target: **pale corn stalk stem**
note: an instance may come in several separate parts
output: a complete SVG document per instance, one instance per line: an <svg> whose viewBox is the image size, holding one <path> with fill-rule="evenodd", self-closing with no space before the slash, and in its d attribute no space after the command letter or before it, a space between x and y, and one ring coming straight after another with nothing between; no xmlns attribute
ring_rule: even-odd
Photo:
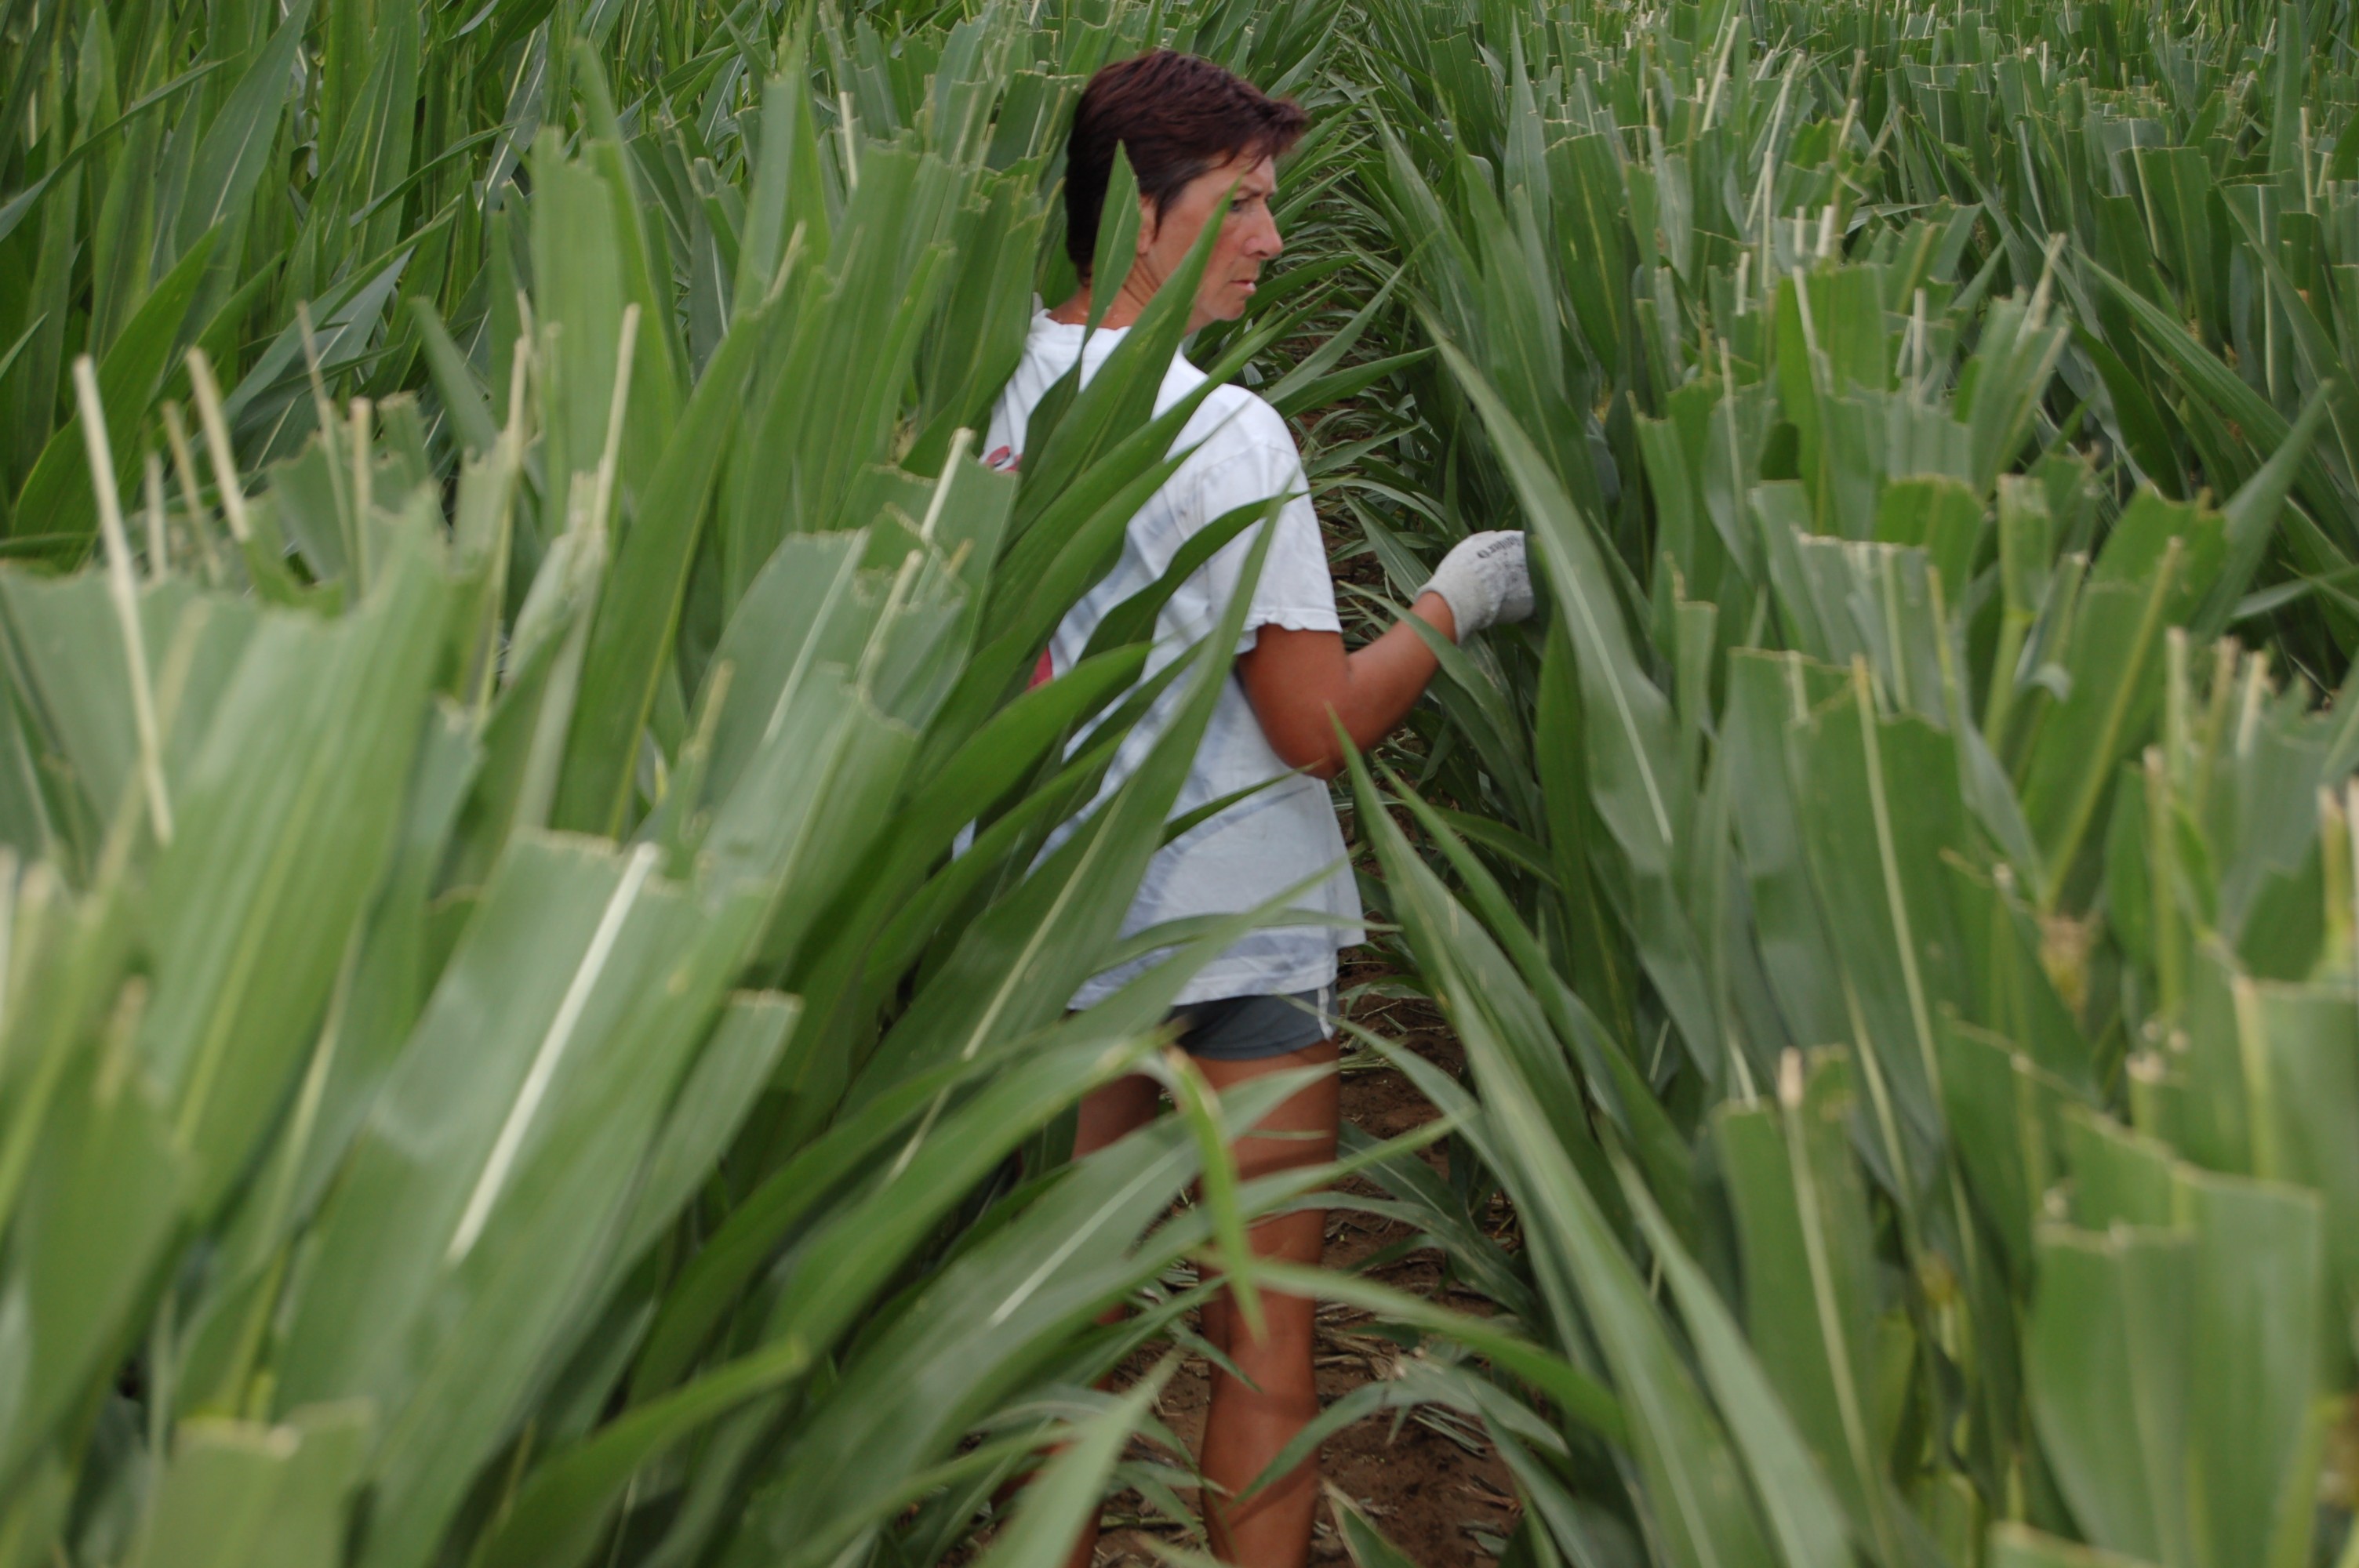
<svg viewBox="0 0 2359 1568"><path fill-rule="evenodd" d="M531 337L526 333L519 333L511 354L507 417L502 438L511 440L520 452L524 438L525 406L531 381Z"/></svg>
<svg viewBox="0 0 2359 1568"><path fill-rule="evenodd" d="M2171 779L2176 780L2187 764L2192 735L2190 709L2192 699L2190 687L2189 640L2184 628L2173 627L2166 633L2166 660L2162 752L2164 763Z"/></svg>
<svg viewBox="0 0 2359 1568"><path fill-rule="evenodd" d="M1777 1090L1781 1127L1811 1294L1814 1320L1819 1329L1846 1448L1854 1465L1864 1478L1875 1475L1875 1459L1844 1325L1838 1314L1835 1281L1816 1173L1809 1156L1807 1130L1803 1119L1806 1097L1804 1068L1799 1052L1789 1046L1780 1055ZM1882 1491L1868 1487L1868 1512L1881 1557L1891 1562L1898 1557Z"/></svg>
<svg viewBox="0 0 2359 1568"><path fill-rule="evenodd" d="M208 584L217 586L222 579L221 563L204 517L201 499L201 487L179 404L167 400L162 406L163 420L176 481L179 486L191 535Z"/></svg>
<svg viewBox="0 0 2359 1568"><path fill-rule="evenodd" d="M324 370L308 301L298 301L297 317L309 384L313 400L315 416L325 438L332 442L334 414L324 379Z"/></svg>
<svg viewBox="0 0 2359 1568"><path fill-rule="evenodd" d="M357 588L364 593L373 575L368 551L368 516L373 505L372 437L371 433L372 404L365 396L351 399L350 416L352 428L353 560Z"/></svg>
<svg viewBox="0 0 2359 1568"><path fill-rule="evenodd" d="M1699 134L1710 129L1723 92L1729 79L1729 65L1739 17L1733 7L1723 27L1723 33L1710 90L1705 99L1698 124Z"/></svg>
<svg viewBox="0 0 2359 1568"><path fill-rule="evenodd" d="M2317 793L2323 933L2320 957L2313 972L2324 978L2343 973L2350 959L2354 935L2353 876L2350 822L2333 788L2321 786Z"/></svg>
<svg viewBox="0 0 2359 1568"><path fill-rule="evenodd" d="M482 1170L444 1256L446 1266L461 1264L480 1238L520 1150L525 1136L579 1027L590 998L610 960L632 910L654 870L659 852L653 844L641 844L633 849L581 961L536 1052Z"/></svg>
<svg viewBox="0 0 2359 1568"><path fill-rule="evenodd" d="M174 822L163 773L155 697L146 654L143 627L115 478L114 464L92 358L85 353L75 360L72 371L106 557L108 589L125 645L140 768L154 831L159 844L168 846L173 838Z"/></svg>
<svg viewBox="0 0 2359 1568"><path fill-rule="evenodd" d="M1775 216L1770 205L1777 155L1777 146L1794 78L1801 63L1798 60L1789 65L1781 81L1767 134L1763 146L1759 175L1753 200L1748 203L1747 222L1759 222L1765 278L1768 268L1768 229Z"/></svg>
<svg viewBox="0 0 2359 1568"><path fill-rule="evenodd" d="M951 444L919 530L920 539L930 545L960 465L964 460L973 442L974 431L962 427L953 435Z"/></svg>
<svg viewBox="0 0 2359 1568"><path fill-rule="evenodd" d="M2267 1182L2280 1179L2283 1164L2277 1134L2276 1085L2270 1061L2267 1033L2257 986L2250 976L2239 973L2229 977L2238 1060L2246 1103L2248 1149L2252 1175Z"/></svg>
<svg viewBox="0 0 2359 1568"><path fill-rule="evenodd" d="M1792 269L1790 276L1796 290L1796 302L1812 384L1822 395L1832 392L1824 354L1820 347L1809 298L1808 277L1804 269L1798 265Z"/></svg>
<svg viewBox="0 0 2359 1568"><path fill-rule="evenodd" d="M1871 694L1866 657L1854 655L1852 667L1852 683L1862 730L1864 773L1867 780L1872 825L1886 898L1886 915L1892 927L1911 1022L1927 1082L1940 1103L1942 1076L1933 1036L1932 1009L1920 971L1914 925L1901 878L1897 842L1883 766L1880 725Z"/></svg>
<svg viewBox="0 0 2359 1568"><path fill-rule="evenodd" d="M186 361L224 516L234 538L242 546L253 536L250 517L229 437L220 390L208 360L201 349L190 348Z"/></svg>
<svg viewBox="0 0 2359 1568"><path fill-rule="evenodd" d="M2352 936L2351 957L2354 979L2359 977L2359 827L2354 827L2359 822L2359 779L2345 783L2343 816L2350 858L2347 884L2351 891L2352 903L2344 912L2344 918ZM2354 1531L2354 1540L2359 1540L2359 1531Z"/></svg>
<svg viewBox="0 0 2359 1568"><path fill-rule="evenodd" d="M19 857L13 847L0 845L0 1076L5 1076L10 1011L15 999L16 935L17 905L24 894Z"/></svg>
<svg viewBox="0 0 2359 1568"><path fill-rule="evenodd" d="M2246 664L2234 747L2235 755L2241 760L2252 756L2265 697L2268 694L2267 675L2269 656L2267 649L2256 653Z"/></svg>
<svg viewBox="0 0 2359 1568"><path fill-rule="evenodd" d="M166 510L162 459L151 448L144 456L144 487L145 516L147 536L147 578L151 584L162 583L168 575L168 524Z"/></svg>
<svg viewBox="0 0 2359 1568"><path fill-rule="evenodd" d="M2177 1022L2185 995L2184 968L2180 954L2177 856L2173 820L2177 808L2172 797L2170 768L2158 749L2149 747L2142 759L2147 795L2151 914L2160 1015L2167 1022Z"/></svg>
<svg viewBox="0 0 2359 1568"><path fill-rule="evenodd" d="M326 469L339 520L358 534L348 470L337 462L338 423L324 379L324 371L308 301L298 301L296 313L316 423L327 460ZM347 547L353 558L356 573L360 570L357 538L347 540Z"/></svg>
<svg viewBox="0 0 2359 1568"><path fill-rule="evenodd" d="M886 600L864 647L853 684L864 696L874 696L870 686L886 652L890 648L892 632L905 611L911 587L924 560L924 554L916 548L907 552L889 589Z"/></svg>
<svg viewBox="0 0 2359 1568"><path fill-rule="evenodd" d="M622 315L615 373L603 445L597 470L596 488L590 515L590 525L602 542L608 533L619 460L619 449L626 410L640 317L640 307L635 302L625 306Z"/></svg>
<svg viewBox="0 0 2359 1568"><path fill-rule="evenodd" d="M851 92L846 89L838 92L839 128L841 133L847 191L857 192L859 180L855 122Z"/></svg>
<svg viewBox="0 0 2359 1568"><path fill-rule="evenodd" d="M2199 816L2208 808L2212 771L2210 761L2217 756L2224 738L2242 649L2234 639L2223 638L2213 647L2213 665L2201 724L2184 762L2189 773L2188 795L2190 814Z"/></svg>

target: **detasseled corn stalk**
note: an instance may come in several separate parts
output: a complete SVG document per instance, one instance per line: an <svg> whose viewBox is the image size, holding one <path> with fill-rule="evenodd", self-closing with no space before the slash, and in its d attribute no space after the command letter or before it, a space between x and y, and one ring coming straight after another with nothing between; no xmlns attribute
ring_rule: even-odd
<svg viewBox="0 0 2359 1568"><path fill-rule="evenodd" d="M2299 1565L2353 1550L2350 1437L2359 1382L2359 977L2353 948L2354 684L2321 700L2358 644L2343 585L2359 540L2348 276L2359 260L2348 8L2330 4L2143 13L2035 5L1946 13L1801 4L1528 15L1410 1L1370 7L1387 66L1364 199L1399 234L1439 361L1420 374L1434 507L1383 510L1396 589L1414 586L1415 545L1519 515L1550 588L1543 629L1447 660L1446 718L1416 787L1375 764L1358 782L1404 950L1466 1039L1475 1097L1455 1090L1476 1193L1496 1181L1521 1218L1522 1260L1455 1247L1462 1278L1497 1278L1526 1334L1602 1389L1557 1403L1559 1450L1504 1444L1532 1501L1516 1550L1582 1563ZM1404 1176L1393 1190L1462 1236L1458 1196ZM1430 846L1422 856L1381 804L1408 804Z"/></svg>
<svg viewBox="0 0 2359 1568"><path fill-rule="evenodd" d="M1103 965L1223 678L1222 658L1181 661L1177 719L1141 770L1052 855L1041 844L1086 804L1128 724L1151 611L1060 681L1024 694L1046 633L1119 546L1123 496L1164 459L1152 398L1186 323L1182 286L1037 441L1021 480L973 461L972 440L1019 348L1050 215L1043 177L1079 75L1142 35L1142 15L1035 27L1016 8L890 30L828 10L815 27L641 5L477 16L324 3L209 12L195 58L161 8L51 7L0 52L39 95L12 98L0 255L34 287L0 306L17 343L0 370L12 554L74 562L103 534L104 570L0 573L7 696L0 739L0 1562L34 1563L830 1563L889 1533L912 1562L939 1559L1066 1424L1039 1391L1090 1381L1123 1352L1097 1314L1145 1291L1149 1332L1192 1299L1163 1277L1190 1250L1244 1232L1233 1190L1155 1229L1211 1151L1291 1087L1207 1102L1060 1184L1012 1186L1006 1162L1093 1085L1140 1065L1181 979L1252 924L1187 935L1170 960L1103 1006L1068 1018L1065 1000ZM1141 1398L1080 1421L1015 1562L1044 1563L1146 1411ZM1322 35L1312 12L1228 6L1188 18L1188 37L1275 81ZM73 429L51 420L63 342L81 346Z"/></svg>

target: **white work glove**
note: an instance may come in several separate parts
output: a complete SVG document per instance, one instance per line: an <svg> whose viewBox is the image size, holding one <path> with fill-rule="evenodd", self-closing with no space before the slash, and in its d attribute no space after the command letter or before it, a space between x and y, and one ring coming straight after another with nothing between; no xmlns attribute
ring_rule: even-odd
<svg viewBox="0 0 2359 1568"><path fill-rule="evenodd" d="M1451 606L1460 642L1496 623L1526 620L1534 612L1534 596L1527 561L1526 536L1522 531L1492 531L1473 534L1451 549L1419 593L1436 592Z"/></svg>

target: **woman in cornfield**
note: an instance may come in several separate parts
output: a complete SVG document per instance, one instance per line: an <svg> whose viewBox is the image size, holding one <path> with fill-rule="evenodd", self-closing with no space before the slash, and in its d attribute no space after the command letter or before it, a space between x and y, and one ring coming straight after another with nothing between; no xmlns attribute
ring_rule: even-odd
<svg viewBox="0 0 2359 1568"><path fill-rule="evenodd" d="M1344 764L1336 726L1364 748L1398 724L1435 674L1438 661L1418 631L1404 622L1348 653L1300 458L1282 416L1251 391L1225 385L1210 394L1178 438L1188 460L1129 523L1119 563L1060 622L1044 662L1050 676L1079 660L1105 613L1159 579L1189 538L1233 509L1283 496L1263 571L1252 585L1235 665L1176 806L1180 814L1266 784L1176 838L1154 858L1125 923L1125 935L1177 918L1246 912L1316 878L1315 891L1296 900L1331 923L1263 930L1246 937L1193 977L1173 1016L1179 1040L1216 1090L1274 1073L1335 1063L1331 1017L1339 948L1356 941L1360 906L1326 784ZM1221 225L1197 290L1190 330L1242 317L1281 241L1271 209L1277 163L1305 129L1305 113L1201 59L1158 49L1103 68L1086 87L1071 130L1066 179L1067 247L1083 282L1072 297L1035 316L1023 360L995 412L986 450L1001 465L1021 462L1029 415L1079 358L1090 377L1167 280L1180 272L1208 222ZM1316 1464L1308 1462L1250 1498L1238 1496L1316 1413L1311 1301L1269 1295L1265 1332L1253 1336L1224 1298L1206 1308L1202 1331L1245 1377L1215 1370L1201 1459L1210 1542L1221 1558L1253 1568L1299 1568L1308 1557L1316 1498ZM1459 544L1417 597L1409 613L1448 639L1528 615L1533 602L1520 533L1487 533ZM1234 1149L1245 1178L1330 1161L1336 1151L1340 1097L1332 1073L1289 1098ZM1206 636L1238 590L1255 537L1250 533L1220 549L1172 598L1160 615L1153 672ZM1090 268L1117 146L1125 151L1139 190L1136 256L1099 330L1090 332ZM1076 1154L1105 1147L1158 1114L1157 1084L1135 1076L1093 1093L1081 1107ZM1324 1215L1300 1211L1262 1222L1251 1237L1256 1253L1307 1265L1321 1259ZM1136 767L1162 729L1158 713L1128 739L1104 784L1111 791ZM1158 394L1158 413L1202 384L1202 372L1175 357ZM1149 960L1096 977L1073 1000L1079 1008L1106 998ZM1085 1564L1095 1544L1093 1527L1075 1552Z"/></svg>

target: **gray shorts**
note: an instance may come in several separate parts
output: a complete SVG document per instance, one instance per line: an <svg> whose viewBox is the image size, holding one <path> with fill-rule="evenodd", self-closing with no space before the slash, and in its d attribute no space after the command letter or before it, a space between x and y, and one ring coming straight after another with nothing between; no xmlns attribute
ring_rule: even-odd
<svg viewBox="0 0 2359 1568"><path fill-rule="evenodd" d="M1177 1043L1193 1056L1219 1061L1252 1061L1299 1051L1325 1040L1334 1033L1332 986L1288 995L1251 995L1186 1003L1173 1010L1169 1018L1181 1028Z"/></svg>

